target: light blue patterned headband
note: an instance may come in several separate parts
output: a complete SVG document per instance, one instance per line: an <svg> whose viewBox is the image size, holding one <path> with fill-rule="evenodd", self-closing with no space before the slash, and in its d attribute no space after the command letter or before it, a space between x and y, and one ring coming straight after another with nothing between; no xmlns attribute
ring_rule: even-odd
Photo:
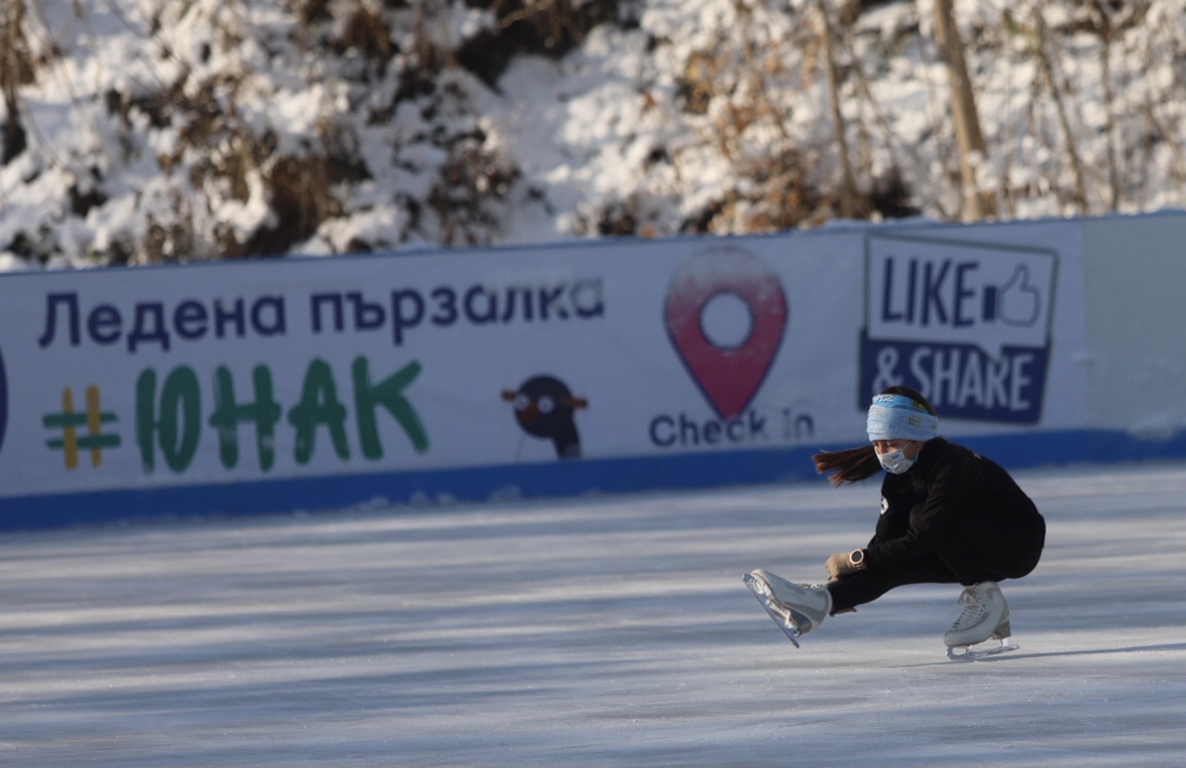
<svg viewBox="0 0 1186 768"><path fill-rule="evenodd" d="M900 395L883 395L874 396L868 412L867 429L870 442L881 440L909 440L926 442L937 435L938 419L908 397Z"/></svg>

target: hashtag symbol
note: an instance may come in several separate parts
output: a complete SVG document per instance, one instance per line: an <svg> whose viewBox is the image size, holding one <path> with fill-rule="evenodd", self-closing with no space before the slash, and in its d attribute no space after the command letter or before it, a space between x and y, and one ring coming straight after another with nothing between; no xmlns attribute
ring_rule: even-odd
<svg viewBox="0 0 1186 768"><path fill-rule="evenodd" d="M98 387L91 385L85 390L86 410L82 413L75 413L71 388L66 388L62 394L62 412L43 416L43 424L47 429L62 430L62 437L47 440L47 445L50 449L63 451L65 467L69 470L77 469L79 449L90 450L92 467L99 467L102 449L118 447L121 443L118 435L101 433L101 425L117 421L117 417L112 413L101 412ZM79 435L80 428L85 428L85 434Z"/></svg>

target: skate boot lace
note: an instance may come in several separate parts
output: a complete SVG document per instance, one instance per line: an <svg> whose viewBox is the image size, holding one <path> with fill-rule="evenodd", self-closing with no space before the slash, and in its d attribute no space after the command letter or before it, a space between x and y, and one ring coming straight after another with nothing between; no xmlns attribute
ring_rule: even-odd
<svg viewBox="0 0 1186 768"><path fill-rule="evenodd" d="M955 623L953 629L960 630L973 626L980 622L986 614L986 610L978 598L976 594L969 590L965 590L959 599L959 604L965 606L964 610Z"/></svg>

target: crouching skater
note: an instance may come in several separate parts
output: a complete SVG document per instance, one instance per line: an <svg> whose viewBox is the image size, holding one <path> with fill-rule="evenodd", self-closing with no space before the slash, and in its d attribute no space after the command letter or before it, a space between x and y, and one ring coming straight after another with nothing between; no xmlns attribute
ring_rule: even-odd
<svg viewBox="0 0 1186 768"><path fill-rule="evenodd" d="M962 613L944 636L950 658L969 658L1016 648L1005 643L1011 632L1008 607L998 582L1024 577L1037 566L1045 541L1045 522L1036 507L1007 472L992 461L939 436L936 411L918 391L893 386L873 398L866 423L870 444L844 451L819 453L813 457L817 470L837 486L863 480L884 469L880 517L873 537L864 548L831 555L825 563L830 578L825 585L797 585L761 568L746 576L746 582L792 639L818 627L826 617L850 612L900 586L928 583L962 584ZM1000 641L998 647L982 651L968 648L992 639Z"/></svg>

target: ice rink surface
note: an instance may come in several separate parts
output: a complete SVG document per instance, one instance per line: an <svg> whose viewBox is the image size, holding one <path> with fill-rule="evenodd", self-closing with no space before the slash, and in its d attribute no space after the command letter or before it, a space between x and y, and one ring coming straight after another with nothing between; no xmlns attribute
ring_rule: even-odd
<svg viewBox="0 0 1186 768"><path fill-rule="evenodd" d="M878 483L838 490L816 484L469 507L386 508L272 518L168 522L4 535L0 540L0 765L220 766L271 765L644 766L1181 766L1186 758L1186 467L1179 463L1016 472L1048 520L1047 550L1037 570L1024 580L1003 583L1020 651L972 663L946 661L941 636L959 612L957 586L904 587L853 614L832 618L794 650L742 584L741 574L762 566L797 581L820 580L826 555L865 544L878 514Z"/></svg>

